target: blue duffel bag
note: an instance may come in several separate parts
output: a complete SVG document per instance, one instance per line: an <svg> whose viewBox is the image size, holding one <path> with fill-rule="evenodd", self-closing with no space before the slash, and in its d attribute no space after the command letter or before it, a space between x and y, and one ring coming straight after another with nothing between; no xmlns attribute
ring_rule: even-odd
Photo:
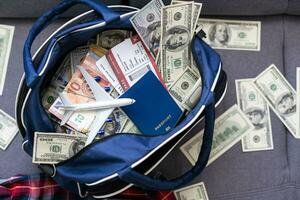
<svg viewBox="0 0 300 200"><path fill-rule="evenodd" d="M191 45L194 59L202 78L202 89L199 101L189 114L172 130L162 135L150 136L139 134L123 133L112 135L92 143L85 147L74 156L64 161L54 165L42 164L38 166L63 187L72 191L83 197L88 195L97 198L103 198L115 195L134 185L150 190L172 190L183 186L200 174L207 164L211 148L215 118L215 107L222 99L226 90L227 80L221 64L220 56L200 38L204 35L199 33L194 36ZM41 92L47 85L58 68L59 64L66 55L72 50L87 43L89 39L95 37L99 32L110 29L133 29L129 20L139 9L127 6L106 6L96 0L69 0L63 1L47 12L36 21L30 31L24 46L24 64L25 74L21 80L16 103L16 115L18 126L24 139L23 148L31 157L33 152L33 141L35 132L55 132L54 126L43 107L41 101ZM202 118L204 119L205 127L201 149L198 160L190 170L176 178L169 180L160 180L149 176L150 172L168 155L185 136L199 125ZM31 46L38 34L52 21L59 15L76 4L84 4L92 9L68 21L54 32L44 43L32 57L31 53Z"/></svg>

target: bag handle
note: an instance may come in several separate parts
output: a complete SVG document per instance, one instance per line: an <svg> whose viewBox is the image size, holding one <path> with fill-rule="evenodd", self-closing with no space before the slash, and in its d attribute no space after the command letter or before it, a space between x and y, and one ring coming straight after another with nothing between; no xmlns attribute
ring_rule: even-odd
<svg viewBox="0 0 300 200"><path fill-rule="evenodd" d="M210 103L206 106L205 111L205 128L203 137L203 141L200 153L197 161L193 167L188 171L184 174L179 177L175 178L171 180L161 180L155 179L138 172L130 167L119 173L119 177L124 181L149 190L172 190L179 187L183 186L189 182L201 173L207 164L209 157L212 144L215 116L215 106L214 97L213 93L210 93Z"/></svg>
<svg viewBox="0 0 300 200"><path fill-rule="evenodd" d="M49 23L53 19L67 10L71 7L77 4L83 4L88 6L94 10L101 15L106 23L109 23L115 20L119 19L120 15L110 9L104 4L97 0L65 0L49 10L40 17L38 19L34 24L31 29L25 42L23 52L23 58L24 66L26 77L26 82L29 87L33 87L38 76L38 73L35 68L33 62L31 52L31 47L33 42L37 36Z"/></svg>

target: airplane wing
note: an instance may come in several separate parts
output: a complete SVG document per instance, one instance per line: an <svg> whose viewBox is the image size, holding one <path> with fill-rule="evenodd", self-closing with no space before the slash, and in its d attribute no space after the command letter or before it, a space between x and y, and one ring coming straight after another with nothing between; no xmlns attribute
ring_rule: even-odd
<svg viewBox="0 0 300 200"><path fill-rule="evenodd" d="M84 77L87 83L91 89L94 96L97 102L98 101L107 101L115 99L109 95L95 80L82 66L78 66L78 67L80 71Z"/></svg>
<svg viewBox="0 0 300 200"><path fill-rule="evenodd" d="M113 98L100 86L98 84L94 79L83 67L79 66L78 67L86 81L92 91L93 94L97 102L98 101L106 101L113 100ZM89 144L93 141L101 127L102 127L106 120L112 112L113 112L114 108L109 108L111 109L98 110L96 114L96 117L90 128L88 135L87 141L85 145Z"/></svg>
<svg viewBox="0 0 300 200"><path fill-rule="evenodd" d="M103 125L106 121L106 120L110 115L113 111L115 109L111 108L109 109L101 110L97 111L96 116L94 120L94 121L90 127L90 131L89 131L87 140L85 146L86 146L92 142Z"/></svg>
<svg viewBox="0 0 300 200"><path fill-rule="evenodd" d="M64 113L64 115L61 121L60 126L62 126L67 123L67 122L70 118L74 112L75 111L66 110ZM59 95L61 100L64 105L69 105L71 104L68 99L67 99L63 93L62 93Z"/></svg>

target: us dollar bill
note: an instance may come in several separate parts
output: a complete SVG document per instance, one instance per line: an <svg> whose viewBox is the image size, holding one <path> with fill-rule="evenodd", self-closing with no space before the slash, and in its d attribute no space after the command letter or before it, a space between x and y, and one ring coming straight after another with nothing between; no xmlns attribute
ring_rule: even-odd
<svg viewBox="0 0 300 200"><path fill-rule="evenodd" d="M154 57L156 57L158 53L160 45L161 27L161 9L164 5L162 1L160 0L152 0L131 18L130 20L133 26L144 43L150 51Z"/></svg>
<svg viewBox="0 0 300 200"><path fill-rule="evenodd" d="M292 86L288 82L274 64L272 64L254 79L253 83L258 91L266 101L271 108L295 138L300 138L299 132L297 135L297 124L296 101L296 92Z"/></svg>
<svg viewBox="0 0 300 200"><path fill-rule="evenodd" d="M196 83L199 78L199 77L193 70L188 67L172 85L170 86L169 91L169 92L180 106L183 108L190 110L192 108L190 108L184 104L185 102L185 98L187 95L191 90Z"/></svg>
<svg viewBox="0 0 300 200"><path fill-rule="evenodd" d="M234 105L216 119L215 123L213 139L211 151L207 166L218 158L238 142L247 134L254 129L254 128L251 122L240 109L237 105ZM182 152L190 162L193 166L196 162L202 145L203 140L202 139L204 130L202 130L183 145L179 148Z"/></svg>
<svg viewBox="0 0 300 200"><path fill-rule="evenodd" d="M184 98L184 104L185 108L189 111L193 109L199 101L201 95L202 87L202 80L200 76L199 77L199 78L195 84L190 91Z"/></svg>
<svg viewBox="0 0 300 200"><path fill-rule="evenodd" d="M202 182L182 188L179 189L174 191L173 192L176 198L176 200L209 200L205 186L203 182Z"/></svg>
<svg viewBox="0 0 300 200"><path fill-rule="evenodd" d="M242 146L243 152L269 150L273 149L273 138L271 125L270 114L269 108L267 103L260 94L255 88L252 83L254 79L240 79L236 81L236 88L237 100L238 104L241 109L252 123L254 126L254 130L249 132L247 135L242 138Z"/></svg>
<svg viewBox="0 0 300 200"><path fill-rule="evenodd" d="M126 133L141 134L141 133L131 120L128 118L125 124L124 125L124 126L121 132Z"/></svg>
<svg viewBox="0 0 300 200"><path fill-rule="evenodd" d="M2 95L4 86L5 80L8 64L10 53L13 38L14 30L14 26L0 25L0 95Z"/></svg>
<svg viewBox="0 0 300 200"><path fill-rule="evenodd" d="M195 31L198 21L201 11L202 7L202 3L200 3L194 2L193 18L193 30ZM170 3L173 4L179 4L188 2L190 1L182 0L174 0Z"/></svg>
<svg viewBox="0 0 300 200"><path fill-rule="evenodd" d="M114 29L112 30L107 30L102 32L97 35L97 42L96 42L98 46L108 50L112 48L126 39L132 36L132 31L119 29Z"/></svg>
<svg viewBox="0 0 300 200"><path fill-rule="evenodd" d="M33 151L32 162L42 164L55 164L71 157L78 153L85 145L86 137L79 135L73 135L62 133L51 133L35 132L34 138Z"/></svg>
<svg viewBox="0 0 300 200"><path fill-rule="evenodd" d="M59 96L59 93L62 92L58 87L54 87L50 85L44 92L43 90L42 97L42 104L45 110L48 111L55 101Z"/></svg>
<svg viewBox="0 0 300 200"><path fill-rule="evenodd" d="M204 19L200 18L198 22L198 26L202 26L203 31L207 34L207 38L204 38L205 42L207 42L212 48L219 49L242 50L260 51L261 33L261 21L241 21L231 20L209 19Z"/></svg>
<svg viewBox="0 0 300 200"><path fill-rule="evenodd" d="M128 119L127 115L122 111L118 108L116 108L111 114L109 117L111 120L105 123L104 124L102 128L101 128L106 134L111 135L119 133L122 131Z"/></svg>
<svg viewBox="0 0 300 200"><path fill-rule="evenodd" d="M6 150L9 145L12 141L16 135L18 131L18 128L16 123L14 119L9 115L2 110L0 108L0 147L2 150Z"/></svg>
<svg viewBox="0 0 300 200"><path fill-rule="evenodd" d="M74 74L76 70L78 65L80 65L82 61L87 54L89 50L89 46L80 46L82 47L78 47L71 52L70 55L71 72L71 74Z"/></svg>
<svg viewBox="0 0 300 200"><path fill-rule="evenodd" d="M54 75L51 81L50 85L54 86L55 87L61 87L59 88L64 89L65 87L71 79L72 75L71 62L70 55L67 55L67 56L64 60L60 66L58 70Z"/></svg>
<svg viewBox="0 0 300 200"><path fill-rule="evenodd" d="M296 107L297 117L297 122L296 127L297 125L296 134L299 135L300 135L300 105L299 107L300 103L300 94L299 96L300 92L300 67L297 67L296 70L296 85L297 95L298 93L297 97L296 102L298 106Z"/></svg>
<svg viewBox="0 0 300 200"><path fill-rule="evenodd" d="M161 58L160 63L160 67L164 81L168 85L174 82L186 68L192 66L191 53L189 45L193 32L193 25L192 21L193 15L193 1L188 3L183 3L175 5L166 6L162 8L161 19L161 31L160 54Z"/></svg>

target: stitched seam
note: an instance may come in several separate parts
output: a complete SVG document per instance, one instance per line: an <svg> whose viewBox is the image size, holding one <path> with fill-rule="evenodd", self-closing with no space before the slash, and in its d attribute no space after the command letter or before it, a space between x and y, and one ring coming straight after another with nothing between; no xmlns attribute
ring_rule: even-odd
<svg viewBox="0 0 300 200"><path fill-rule="evenodd" d="M285 76L286 72L286 55L285 57L286 50L285 52L286 44L286 39L285 41L286 33L286 29L285 22L286 18L284 14L282 17L283 36L283 45L282 49L283 61L283 73ZM286 148L286 158L288 173L288 182L291 182L291 170L290 166L289 153L288 138L289 138L288 134L290 134L288 130L285 127Z"/></svg>
<svg viewBox="0 0 300 200"><path fill-rule="evenodd" d="M290 0L287 0L287 4L283 14L287 14L289 7Z"/></svg>

